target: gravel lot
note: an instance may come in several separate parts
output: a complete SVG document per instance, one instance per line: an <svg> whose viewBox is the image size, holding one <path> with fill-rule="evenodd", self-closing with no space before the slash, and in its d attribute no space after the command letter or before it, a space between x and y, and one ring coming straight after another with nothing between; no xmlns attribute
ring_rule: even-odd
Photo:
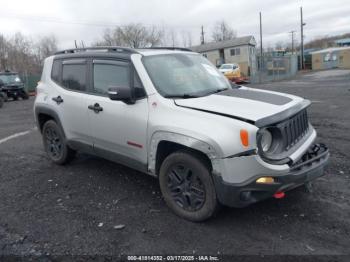
<svg viewBox="0 0 350 262"><path fill-rule="evenodd" d="M253 86L299 95L310 99L313 103L309 111L312 123L318 131L318 139L329 146L331 153L331 161L325 176L314 182L314 191L310 193L301 188L287 194L285 198L280 200L271 199L243 209L235 209L225 208L213 219L204 223L191 223L176 217L166 206L162 199L157 180L122 166L98 158L80 154L69 166L56 166L49 161L43 151L39 132L35 128L32 110L34 100L9 102L0 110L0 255L14 254L19 255L77 255L160 254L263 255L350 255L350 163L350 112L349 107L350 85L350 71L339 70L301 74L292 80ZM8 136L19 133L18 137L7 140ZM118 229L118 225L125 225L123 229ZM336 259L346 259L341 256Z"/></svg>

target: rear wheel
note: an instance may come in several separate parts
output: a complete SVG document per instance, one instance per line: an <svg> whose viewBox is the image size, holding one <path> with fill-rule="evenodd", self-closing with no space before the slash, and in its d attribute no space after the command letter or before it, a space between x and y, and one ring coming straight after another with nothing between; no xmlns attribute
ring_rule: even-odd
<svg viewBox="0 0 350 262"><path fill-rule="evenodd" d="M216 193L211 174L210 169L203 159L194 153L183 151L178 151L168 156L164 161L160 169L159 179L160 183L160 187L165 201L175 214L181 217L191 221L197 222L205 220L213 216L217 210L219 205L216 197Z"/></svg>
<svg viewBox="0 0 350 262"><path fill-rule="evenodd" d="M42 132L42 136L43 140L44 148L49 157L54 163L58 164L63 165L71 161L74 157L76 152L67 145L63 132L54 120L49 120L44 124Z"/></svg>

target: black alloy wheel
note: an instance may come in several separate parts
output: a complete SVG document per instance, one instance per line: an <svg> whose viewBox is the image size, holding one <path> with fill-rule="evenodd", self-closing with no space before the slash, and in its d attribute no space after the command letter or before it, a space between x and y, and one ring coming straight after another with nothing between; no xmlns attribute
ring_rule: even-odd
<svg viewBox="0 0 350 262"><path fill-rule="evenodd" d="M46 151L52 159L58 159L61 157L62 153L62 141L60 137L55 129L51 127L49 127L45 129L45 131L46 147Z"/></svg>
<svg viewBox="0 0 350 262"><path fill-rule="evenodd" d="M45 151L46 151L50 159L56 164L63 165L69 162L74 158L76 151L69 147L67 144L64 133L58 124L53 120L48 120L44 125L42 129L42 137Z"/></svg>
<svg viewBox="0 0 350 262"><path fill-rule="evenodd" d="M216 191L211 172L211 164L209 159L197 152L189 150L183 149L170 154L164 160L161 165L159 172L159 182L161 191L165 201L169 208L177 215L190 221L197 222L203 221L215 215L219 207L219 203L217 199Z"/></svg>
<svg viewBox="0 0 350 262"><path fill-rule="evenodd" d="M203 207L205 200L205 188L200 178L191 168L186 166L183 164L177 164L172 167L167 174L168 178L168 187L174 202L178 205L185 210L190 211L196 211Z"/></svg>

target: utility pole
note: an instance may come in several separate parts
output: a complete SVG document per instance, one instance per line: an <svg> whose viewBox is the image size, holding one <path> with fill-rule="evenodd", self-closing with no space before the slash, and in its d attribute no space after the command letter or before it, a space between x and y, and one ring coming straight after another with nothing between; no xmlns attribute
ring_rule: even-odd
<svg viewBox="0 0 350 262"><path fill-rule="evenodd" d="M205 42L204 36L205 32L204 34L204 28L202 24L201 29L201 44L202 46Z"/></svg>
<svg viewBox="0 0 350 262"><path fill-rule="evenodd" d="M291 34L292 38L292 43L291 48L292 50L292 54L294 54L294 33L297 31L293 30L289 32Z"/></svg>
<svg viewBox="0 0 350 262"><path fill-rule="evenodd" d="M302 7L300 7L301 23L301 40L300 55L301 55L300 58L300 68L301 70L304 69L304 46L303 42L304 38L303 31L303 27L307 24L303 22L303 14Z"/></svg>
<svg viewBox="0 0 350 262"><path fill-rule="evenodd" d="M262 19L261 12L259 12L260 26L260 51L259 68L259 79L261 84L261 75L263 63L263 54L262 37Z"/></svg>

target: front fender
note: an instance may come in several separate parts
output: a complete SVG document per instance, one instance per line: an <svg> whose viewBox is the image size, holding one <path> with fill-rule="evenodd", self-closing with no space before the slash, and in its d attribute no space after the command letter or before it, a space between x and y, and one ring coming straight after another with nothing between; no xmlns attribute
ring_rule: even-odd
<svg viewBox="0 0 350 262"><path fill-rule="evenodd" d="M158 146L161 141L166 141L175 143L197 150L207 155L211 161L214 166L215 162L211 160L218 158L220 153L211 145L201 140L194 138L190 136L178 133L167 131L156 131L152 136L150 141L148 159L148 169L151 174L156 174L156 160L157 150Z"/></svg>

